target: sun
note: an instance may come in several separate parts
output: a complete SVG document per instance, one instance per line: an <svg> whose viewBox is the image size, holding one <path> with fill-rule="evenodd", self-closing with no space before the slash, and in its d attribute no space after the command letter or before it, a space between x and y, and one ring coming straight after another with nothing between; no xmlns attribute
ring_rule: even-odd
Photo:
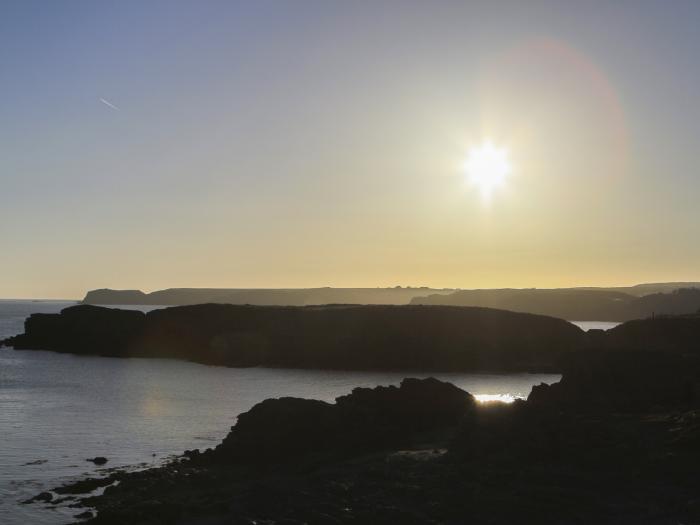
<svg viewBox="0 0 700 525"><path fill-rule="evenodd" d="M478 188L482 196L485 200L489 200L495 190L503 186L512 170L509 158L508 151L504 148L497 147L491 141L487 140L480 145L469 150L467 159L464 165L464 170L467 175L469 183Z"/></svg>

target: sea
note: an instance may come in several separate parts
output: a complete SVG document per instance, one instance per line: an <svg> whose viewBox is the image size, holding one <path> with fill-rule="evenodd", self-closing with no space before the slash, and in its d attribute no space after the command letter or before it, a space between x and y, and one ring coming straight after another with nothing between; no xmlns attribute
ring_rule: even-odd
<svg viewBox="0 0 700 525"><path fill-rule="evenodd" d="M397 384L405 377L426 377L431 375L453 383L484 401L493 400L509 401L527 397L533 385L559 381L557 374L489 374L331 371L259 368L224 368L166 359L91 357L42 351L21 351L2 347L0 351L0 525L71 524L75 515L85 510L39 503L25 504L20 503L41 492L80 478L106 475L108 469L119 467L135 469L155 466L188 449L214 447L225 437L238 415L268 397L294 396L331 401L357 387ZM32 301L0 300L0 339L22 332L24 319L32 313L54 313L76 302L72 301ZM108 457L108 463L101 468L86 460L98 456ZM611 328L608 324L594 326L589 323L582 328Z"/></svg>

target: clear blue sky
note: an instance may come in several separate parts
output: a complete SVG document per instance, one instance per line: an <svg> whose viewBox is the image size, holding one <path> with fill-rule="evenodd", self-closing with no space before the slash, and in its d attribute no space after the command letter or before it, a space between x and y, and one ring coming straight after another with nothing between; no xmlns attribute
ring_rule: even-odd
<svg viewBox="0 0 700 525"><path fill-rule="evenodd" d="M609 285L647 281L700 280L700 244L695 241L700 223L700 131L699 2L626 1L608 2L313 2L4 1L0 7L0 297L80 297L89 288L366 286L415 285L462 287ZM470 149L487 138L507 150L513 170L508 181L489 203L483 202L460 168Z"/></svg>

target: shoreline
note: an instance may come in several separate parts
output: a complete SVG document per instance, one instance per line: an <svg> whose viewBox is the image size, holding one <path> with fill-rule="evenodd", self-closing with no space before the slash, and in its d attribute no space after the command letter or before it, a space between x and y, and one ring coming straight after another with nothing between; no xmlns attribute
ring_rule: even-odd
<svg viewBox="0 0 700 525"><path fill-rule="evenodd" d="M499 524L518 522L558 523L579 521L600 523L666 524L671 516L676 522L695 523L700 517L700 503L696 499L695 467L700 451L693 443L700 443L700 389L689 399L677 387L669 397L638 397L638 385L668 363L657 354L647 361L642 374L628 372L613 361L596 362L585 359L573 364L560 383L535 388L527 400L507 405L499 403L476 404L469 394L436 379L405 379L400 387L361 388L337 399L335 404L292 398L266 400L240 416L228 436L213 449L188 451L164 466L133 473L117 472L102 480L86 479L59 489L65 492L110 485L101 496L75 496L89 523L179 524L270 523L456 523L458 519ZM619 375L617 385L597 387L598 396L590 396L590 387L597 382L580 374L585 368L596 377L612 369ZM692 361L675 363L674 367L687 368ZM687 376L699 386L696 371ZM479 486L492 486L485 494ZM672 388L667 381L662 390Z"/></svg>

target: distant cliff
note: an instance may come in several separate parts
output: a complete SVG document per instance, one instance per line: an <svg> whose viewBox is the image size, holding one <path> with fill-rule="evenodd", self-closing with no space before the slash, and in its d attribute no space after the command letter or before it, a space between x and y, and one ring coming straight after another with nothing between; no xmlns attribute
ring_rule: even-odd
<svg viewBox="0 0 700 525"><path fill-rule="evenodd" d="M649 317L658 314L688 314L700 311L700 288L684 288L665 293L651 293L640 297L616 290L592 289L503 289L481 290L462 290L449 294L413 298L410 304L468 306L487 307L552 316L577 321L614 321L618 322ZM645 290L651 290L653 285L639 285Z"/></svg>
<svg viewBox="0 0 700 525"><path fill-rule="evenodd" d="M459 290L406 287L384 288L319 288L297 289L169 289L145 293L139 290L119 290L103 289L89 291L83 300L83 304L104 305L139 305L172 306L212 303L223 304L287 306L301 306L335 304L405 304L471 306L492 308L544 315L577 321L623 321L648 317L655 314L685 314L700 311L700 283L650 283L630 287L612 288L518 289Z"/></svg>
<svg viewBox="0 0 700 525"><path fill-rule="evenodd" d="M146 305L169 306L211 303L291 306L300 306L330 304L407 304L415 297L434 294L452 293L454 289L440 289L404 287L384 288L327 288L288 289L217 289L191 288L169 289L152 292L147 294L139 290L120 290L102 289L89 291L83 300L84 304L105 305Z"/></svg>
<svg viewBox="0 0 700 525"><path fill-rule="evenodd" d="M480 371L550 371L558 369L561 356L582 344L587 337L582 330L560 319L481 308L460 308L440 306L378 306L273 307L208 304L167 308L146 313L84 305L66 308L59 314L34 314L25 321L25 333L4 342L19 349L44 349L81 354L93 354L124 357L137 356L178 358L215 365L342 369Z"/></svg>

